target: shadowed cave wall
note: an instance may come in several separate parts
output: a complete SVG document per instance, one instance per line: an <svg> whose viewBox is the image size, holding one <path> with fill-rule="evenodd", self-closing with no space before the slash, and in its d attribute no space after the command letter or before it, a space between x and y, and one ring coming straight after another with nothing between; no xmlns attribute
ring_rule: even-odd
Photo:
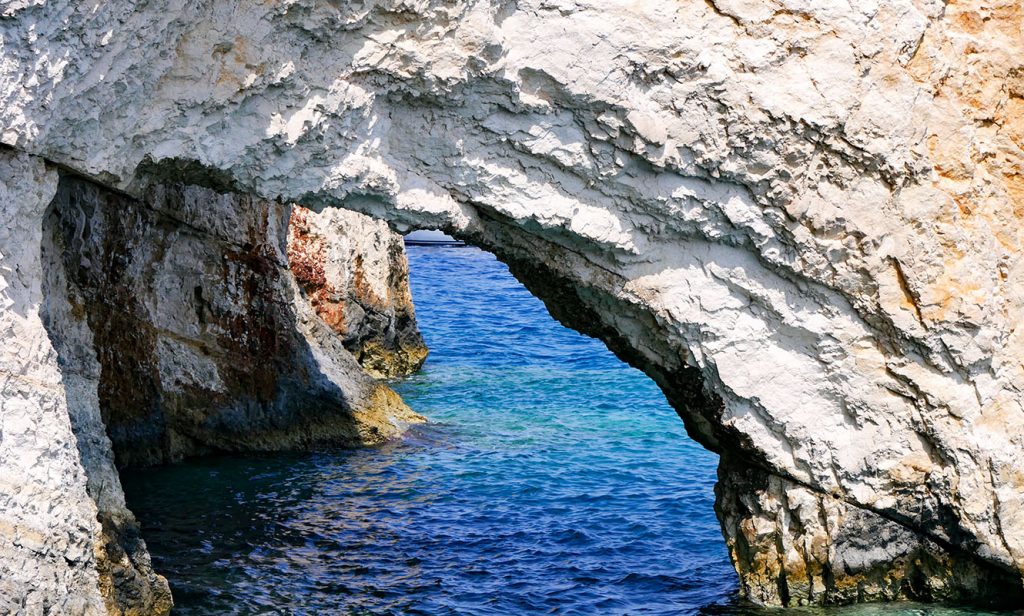
<svg viewBox="0 0 1024 616"><path fill-rule="evenodd" d="M236 451L260 451L379 443L398 435L406 423L421 421L388 387L375 381L350 351L373 345L372 364L377 376L398 374L418 367L426 353L409 298L406 263L400 237L360 214L324 217L294 207L308 224L318 224L320 249L334 243L347 249L333 255L294 240L288 245L289 206L182 184L157 184L140 200L113 192L73 175L62 174L43 224L44 320L61 368L73 430L102 529L96 549L101 591L111 612L163 613L171 603L166 582L153 571L135 519L125 506L115 468L171 462L190 456ZM304 266L330 272L319 289L321 304L312 303L308 279L300 289L287 260L304 250ZM338 310L356 314L345 322L328 324L316 313L327 300ZM363 261L380 282L366 284Z"/></svg>

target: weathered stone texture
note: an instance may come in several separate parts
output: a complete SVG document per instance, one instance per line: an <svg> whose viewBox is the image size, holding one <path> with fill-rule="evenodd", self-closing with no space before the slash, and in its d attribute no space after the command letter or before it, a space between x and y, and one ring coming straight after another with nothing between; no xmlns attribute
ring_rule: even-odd
<svg viewBox="0 0 1024 616"><path fill-rule="evenodd" d="M136 520L126 506L114 463L146 464L217 451L376 443L397 435L408 422L422 421L392 391L365 374L334 333L315 314L289 272L284 250L289 207L189 186L156 186L141 200L117 194L74 176L62 175L37 158L5 150L0 151L0 302L0 323L5 341L0 361L0 569L0 614L165 614L173 605L166 580L154 572ZM372 257L372 243L361 246Z"/></svg>
<svg viewBox="0 0 1024 616"><path fill-rule="evenodd" d="M1019 593L1024 569L1024 260L1022 258L1022 7L1017 0L805 2L801 0L383 0L365 3L325 3L312 0L171 3L37 1L4 4L0 38L0 141L139 195L153 178L215 179L236 190L320 208L338 205L390 219L395 228L442 227L513 262L541 263L547 296L575 304L566 321L602 336L621 354L656 378L687 422L691 435L735 460L861 514L873 512L940 547L959 564L936 570L951 586L971 587L957 577L973 566L990 571L992 583ZM736 562L752 598L768 604L818 602L825 594L808 585L788 584L788 597L753 578L749 562ZM726 493L719 503L727 536L780 517L742 508ZM764 558L758 579L782 579L788 560ZM860 580L832 566L835 588ZM906 572L904 557L871 568ZM900 593L914 595L915 584L900 584Z"/></svg>
<svg viewBox="0 0 1024 616"><path fill-rule="evenodd" d="M366 375L329 329L317 318L289 272L284 250L290 208L273 202L225 194L196 186L157 185L141 200L114 194L85 180L63 176L45 228L54 235L50 269L60 270L66 290L55 284L49 294L67 296L68 308L51 320L50 330L66 372L90 379L119 466L179 461L184 456L243 450L271 450L331 444L375 444L398 435L406 422L419 419L386 388ZM70 336L68 329L85 327L90 335Z"/></svg>
<svg viewBox="0 0 1024 616"><path fill-rule="evenodd" d="M43 215L57 188L57 172L33 157L0 149L0 329L4 342L0 347L0 614L99 614L104 608L97 565L101 533L96 506L87 491L87 479L68 412L68 396L76 392L66 388L40 314L43 301L41 251Z"/></svg>
<svg viewBox="0 0 1024 616"><path fill-rule="evenodd" d="M386 223L352 211L330 209L317 213L293 205L288 234L288 257L291 270L319 316L342 338L344 345L369 374L381 378L409 375L419 369L425 361L428 351L417 327L408 278L408 266L402 237L389 229Z"/></svg>
<svg viewBox="0 0 1024 616"><path fill-rule="evenodd" d="M894 601L911 597L924 601L946 601L1001 605L1024 605L1024 595L1014 574L979 565L955 546L940 545L903 525L868 510L849 506L839 495L822 494L754 467L725 459L720 466L716 506L731 555L740 573L743 594L759 604L780 601L789 605L834 605L870 601Z"/></svg>

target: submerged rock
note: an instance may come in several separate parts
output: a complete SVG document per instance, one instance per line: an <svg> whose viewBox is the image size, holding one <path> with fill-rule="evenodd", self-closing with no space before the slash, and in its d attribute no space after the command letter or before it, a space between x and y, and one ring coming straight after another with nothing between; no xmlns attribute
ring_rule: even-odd
<svg viewBox="0 0 1024 616"><path fill-rule="evenodd" d="M152 182L187 181L322 208L340 206L387 218L396 229L436 227L494 251L565 323L597 336L660 384L697 441L724 455L718 514L748 598L769 605L895 598L1000 597L1024 603L1024 329L1023 123L1022 6L1017 0L898 0L882 3L809 3L795 0L599 2L580 0L471 1L102 3L38 0L6 4L0 24L4 53L0 68L0 141L139 197ZM4 308L5 339L15 340L24 325L34 336L3 356L15 373L38 364L55 380L58 368L31 315L41 298L38 266L3 269L5 283L35 299ZM42 421L52 395L19 381L41 431L64 430ZM3 204L22 229L36 229L39 213L21 202ZM12 180L35 187L34 173L11 167Z"/></svg>

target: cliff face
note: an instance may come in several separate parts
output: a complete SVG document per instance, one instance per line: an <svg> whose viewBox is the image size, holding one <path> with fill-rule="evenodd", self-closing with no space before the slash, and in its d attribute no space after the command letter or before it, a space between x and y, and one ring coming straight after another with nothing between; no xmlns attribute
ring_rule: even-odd
<svg viewBox="0 0 1024 616"><path fill-rule="evenodd" d="M0 151L0 306L0 328L5 342L0 348L0 483L0 612L91 614L104 612L96 563L101 531L96 504L87 490L87 478L69 415L68 395L57 359L39 312L43 303L41 250L42 218L57 188L57 172L38 159Z"/></svg>
<svg viewBox="0 0 1024 616"><path fill-rule="evenodd" d="M0 613L166 613L172 602L166 581L154 572L136 520L126 506L115 466L159 463L211 452L291 449L322 445L379 443L400 433L408 423L422 421L389 389L365 373L334 332L316 314L288 268L285 243L290 207L186 185L155 185L140 199L114 193L75 176L61 175L37 160L4 152L4 215L10 217L2 244L10 309L6 330L13 342L5 356L0 468L8 484L0 516ZM376 245L368 238L351 252L367 260L400 263L392 241ZM392 276L404 285L408 272L403 268Z"/></svg>
<svg viewBox="0 0 1024 616"><path fill-rule="evenodd" d="M179 185L157 185L140 200L109 193L89 182L63 176L43 230L51 232L53 250L44 251L44 266L50 273L44 288L49 310L48 329L66 373L91 377L105 425L120 466L176 461L185 456L237 450L273 450L329 443L376 444L401 432L402 422L418 419L391 391L366 376L335 335L318 319L289 272L284 246L290 208L267 201L217 193L209 189ZM91 340L69 333L71 329L89 332Z"/></svg>
<svg viewBox="0 0 1024 616"><path fill-rule="evenodd" d="M797 0L730 0L614 3L589 0L320 2L85 3L40 0L4 6L0 141L138 195L155 179L219 180L244 193L301 202L317 209L337 205L391 219L393 226L438 227L492 250L568 324L596 335L659 382L697 440L723 455L718 512L747 596L767 604L821 603L897 597L1021 597L1024 566L1024 389L1022 217L1024 207L1022 8L1017 0L899 0L883 3L808 3ZM45 344L14 363L43 361Z"/></svg>
<svg viewBox="0 0 1024 616"><path fill-rule="evenodd" d="M408 278L408 266L402 237L389 229L386 223L355 212L331 209L316 213L299 206L293 206L288 231L287 251L291 270L319 316L342 338L345 347L368 373L379 378L405 376L417 371L425 361L428 351L417 327Z"/></svg>

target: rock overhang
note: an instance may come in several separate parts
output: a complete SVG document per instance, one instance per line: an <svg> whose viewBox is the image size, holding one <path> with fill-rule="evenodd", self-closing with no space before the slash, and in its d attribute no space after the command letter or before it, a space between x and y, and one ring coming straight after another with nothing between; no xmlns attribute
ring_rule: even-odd
<svg viewBox="0 0 1024 616"><path fill-rule="evenodd" d="M880 515L984 565L1018 576L1024 559L1024 520L1018 454L1024 444L1019 335L1020 240L1015 211L1020 200L1019 89L1014 84L1021 15L1014 3L897 2L878 7L718 1L708 3L486 2L444 3L381 2L355 9L308 1L260 5L243 2L150 7L49 2L13 6L0 30L6 44L3 142L133 192L156 170L320 208L341 205L392 220L392 225L441 227L513 262L542 263L557 303L587 307L567 312L566 323L595 331L661 383L699 441L804 489ZM748 509L748 527L761 512L793 511L766 501ZM793 559L783 553L766 570L777 579ZM779 601L782 593L772 580L761 593L765 602ZM824 595L811 580L800 593L811 602ZM836 555L826 550L813 557L831 563Z"/></svg>

